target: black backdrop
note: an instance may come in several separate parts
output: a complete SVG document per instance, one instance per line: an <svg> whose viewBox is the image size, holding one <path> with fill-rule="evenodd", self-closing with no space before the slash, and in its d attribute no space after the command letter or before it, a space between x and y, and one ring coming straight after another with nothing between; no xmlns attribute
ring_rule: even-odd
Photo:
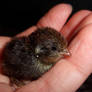
<svg viewBox="0 0 92 92"><path fill-rule="evenodd" d="M78 11L79 10L84 9L88 9L92 10L92 0L34 0L26 1L28 0L22 1L24 0L17 0L19 1L15 0L10 1L6 0L8 1L4 1L0 3L1 7L0 12L0 36L13 36L18 33L21 32L27 28L35 24L51 7L59 3L68 3L72 5L73 7L73 12L72 14Z"/></svg>

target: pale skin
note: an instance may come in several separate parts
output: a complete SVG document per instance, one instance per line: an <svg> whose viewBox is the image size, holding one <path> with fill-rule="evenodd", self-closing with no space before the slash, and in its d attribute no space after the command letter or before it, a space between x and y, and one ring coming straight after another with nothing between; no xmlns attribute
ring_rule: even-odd
<svg viewBox="0 0 92 92"><path fill-rule="evenodd" d="M23 87L15 91L18 92L75 92L80 86L87 78L92 72L92 15L91 11L87 10L82 10L74 14L66 24L65 23L67 20L72 11L72 7L70 5L64 4L60 4L58 5L57 5L53 8L38 21L37 25L34 26L17 35L17 36L21 36L30 34L31 33L38 27L51 27L56 29L63 34L68 41L70 40L71 34L72 33L73 33L76 31L80 31L74 38L71 43L70 43L68 48L71 54L71 56L59 61L50 71L45 74L39 79L37 81L31 82ZM9 81L8 78L4 77L5 76L0 75L0 92L13 92L13 89L8 85ZM0 57L2 54L3 48L6 43L7 42L12 38L8 37L2 37L1 35L0 40ZM2 63L2 60L1 61Z"/></svg>

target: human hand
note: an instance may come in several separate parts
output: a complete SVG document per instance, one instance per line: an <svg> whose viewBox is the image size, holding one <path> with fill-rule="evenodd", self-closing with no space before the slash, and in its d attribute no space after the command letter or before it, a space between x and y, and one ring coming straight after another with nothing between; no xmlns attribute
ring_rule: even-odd
<svg viewBox="0 0 92 92"><path fill-rule="evenodd" d="M59 4L53 8L42 18L40 20L37 24L37 25L32 27L28 29L24 32L17 35L18 36L28 35L29 34L33 32L36 28L37 27L50 27L54 28L63 34L68 41L70 41L72 35L76 33L76 31L80 31L73 39L69 45L69 51L71 52L71 56L67 58L63 59L60 60L50 71L45 74L39 79L35 81L31 82L23 87L17 90L16 92L54 92L75 92L80 86L87 78L91 73L92 71L92 35L91 37L92 31L92 15L91 11L84 10L80 11L73 15L69 21L65 24L65 23L67 19L71 13L72 9L70 5L64 4ZM0 91L3 92L13 92L12 88L8 85L8 79L6 79L1 76L0 77L0 83L1 81L0 87ZM2 54L4 45L12 38L6 37L0 37L0 57Z"/></svg>

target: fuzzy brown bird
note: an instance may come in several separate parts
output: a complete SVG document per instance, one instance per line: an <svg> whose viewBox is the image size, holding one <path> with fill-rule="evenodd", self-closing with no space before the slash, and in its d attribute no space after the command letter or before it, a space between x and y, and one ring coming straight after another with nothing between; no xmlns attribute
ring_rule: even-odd
<svg viewBox="0 0 92 92"><path fill-rule="evenodd" d="M63 36L64 35L62 35L54 29L46 27L47 28L39 28L34 32L27 37L15 37L9 42L6 45L3 52L3 62L2 66L3 74L9 77L11 81L12 84L16 84L18 86L22 85L26 83L26 81L30 81L38 79L40 77L52 67L59 59L64 57L65 55L69 55L69 53L67 49L67 42Z"/></svg>

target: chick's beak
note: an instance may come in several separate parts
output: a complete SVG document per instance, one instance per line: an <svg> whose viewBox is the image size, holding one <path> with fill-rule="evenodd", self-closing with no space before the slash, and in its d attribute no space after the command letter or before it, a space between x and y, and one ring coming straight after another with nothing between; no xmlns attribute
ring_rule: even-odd
<svg viewBox="0 0 92 92"><path fill-rule="evenodd" d="M67 48L63 50L64 51L60 53L61 55L66 56L70 56L70 53L68 49Z"/></svg>
<svg viewBox="0 0 92 92"><path fill-rule="evenodd" d="M70 53L68 49L64 49L64 55L69 56L70 56Z"/></svg>

